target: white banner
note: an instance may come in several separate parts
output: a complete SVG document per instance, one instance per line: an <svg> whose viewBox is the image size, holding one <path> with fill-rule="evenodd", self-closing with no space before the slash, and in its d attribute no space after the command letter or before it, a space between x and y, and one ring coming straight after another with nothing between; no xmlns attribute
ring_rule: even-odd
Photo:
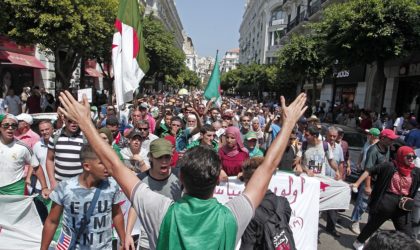
<svg viewBox="0 0 420 250"><path fill-rule="evenodd" d="M40 246L43 226L33 201L34 196L6 195L0 195L0 209L1 213L0 220L0 249L9 250L18 249L39 250Z"/></svg>
<svg viewBox="0 0 420 250"><path fill-rule="evenodd" d="M317 249L319 211L334 209L348 209L350 198L350 190L349 185L341 181L336 181L327 177L318 176L314 177L298 176L283 172L277 172L272 178L269 187L276 195L286 197L291 205L292 211L292 215L289 224L292 229L297 249L302 250L312 250ZM225 203L229 200L240 194L244 189L244 184L232 176L229 181L217 186L214 193L214 197L218 199L221 203Z"/></svg>

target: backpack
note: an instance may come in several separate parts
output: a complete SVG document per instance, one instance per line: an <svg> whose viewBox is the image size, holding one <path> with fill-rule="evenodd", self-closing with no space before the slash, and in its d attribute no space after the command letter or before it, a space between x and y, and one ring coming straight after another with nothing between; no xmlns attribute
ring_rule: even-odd
<svg viewBox="0 0 420 250"><path fill-rule="evenodd" d="M257 235L257 240L254 249L273 250L296 250L296 246L294 240L292 232L289 225L289 221L291 213L291 209L289 203L285 197L280 197L273 194L267 194L260 206L256 211L254 217L262 230ZM273 213L267 213L267 211L276 211Z"/></svg>

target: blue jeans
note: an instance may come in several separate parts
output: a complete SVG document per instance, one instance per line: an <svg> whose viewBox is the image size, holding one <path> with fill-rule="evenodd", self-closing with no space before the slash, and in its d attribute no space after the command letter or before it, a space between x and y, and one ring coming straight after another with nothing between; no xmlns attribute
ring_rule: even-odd
<svg viewBox="0 0 420 250"><path fill-rule="evenodd" d="M359 222L364 212L366 212L368 207L368 201L369 197L364 191L365 186L364 182L359 186L358 190L358 194L357 197L352 214L351 220L353 221L351 222Z"/></svg>

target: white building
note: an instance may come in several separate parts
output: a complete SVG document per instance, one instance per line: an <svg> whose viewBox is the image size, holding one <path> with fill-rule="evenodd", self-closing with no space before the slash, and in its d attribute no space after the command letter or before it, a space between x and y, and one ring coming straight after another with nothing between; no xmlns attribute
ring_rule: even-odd
<svg viewBox="0 0 420 250"><path fill-rule="evenodd" d="M221 61L220 65L221 71L220 69L221 73L226 73L230 71L231 70L236 69L236 68L239 63L239 52L240 52L239 48L234 48L236 49L232 49L226 52L224 57Z"/></svg>
<svg viewBox="0 0 420 250"><path fill-rule="evenodd" d="M181 49L183 48L184 39L183 32L183 27L176 8L175 1L173 0L140 0L146 7L145 13L148 14L153 13L156 17L160 19L165 26L168 31L172 32L175 38L176 46Z"/></svg>
<svg viewBox="0 0 420 250"><path fill-rule="evenodd" d="M243 15L243 19L239 29L240 35L239 44L240 46L239 63L244 64L259 63L257 64L273 63L275 60L275 53L280 47L280 38L284 36L287 23L287 17L282 7L284 1L274 0L248 0L245 6L245 11Z"/></svg>
<svg viewBox="0 0 420 250"><path fill-rule="evenodd" d="M198 56L193 44L191 37L189 37L184 33L184 39L183 50L186 56L186 66L191 70L195 72L197 72L198 67L197 66L197 62Z"/></svg>
<svg viewBox="0 0 420 250"><path fill-rule="evenodd" d="M206 84L211 74L213 67L215 59L213 57L207 56L209 57L198 57L197 64L197 73L201 81L201 83Z"/></svg>

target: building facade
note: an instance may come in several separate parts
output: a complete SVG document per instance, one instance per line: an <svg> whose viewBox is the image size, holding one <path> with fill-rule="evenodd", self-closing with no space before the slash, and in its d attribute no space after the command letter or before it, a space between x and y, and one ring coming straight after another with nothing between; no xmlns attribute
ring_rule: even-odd
<svg viewBox="0 0 420 250"><path fill-rule="evenodd" d="M220 70L222 74L225 73L229 72L231 70L236 69L238 64L239 64L239 52L240 52L239 48L235 48L225 52L225 54L220 64Z"/></svg>
<svg viewBox="0 0 420 250"><path fill-rule="evenodd" d="M198 76L200 79L202 84L207 84L211 74L215 60L213 57L207 56L209 57L198 57L197 64L197 72Z"/></svg>
<svg viewBox="0 0 420 250"><path fill-rule="evenodd" d="M379 111L383 108L389 113L413 112L420 116L418 109L420 101L420 52L415 52L407 57L389 61L385 63L386 84L378 82L376 63L365 65L358 65L351 68L336 72L332 75L326 77L316 84L307 83L297 87L297 92L305 90L312 99L314 85L317 89L315 98L325 103L327 107L331 105L335 85L335 96L336 104L341 104L351 107L356 107ZM284 0L278 1L248 0L246 4L242 22L240 28L240 53L239 60L240 64L260 63L269 64L276 61L276 53L283 45L287 43L293 34L305 34L311 31L305 28L307 23L320 21L324 9L334 3L346 2L343 0Z"/></svg>
<svg viewBox="0 0 420 250"><path fill-rule="evenodd" d="M185 62L187 67L191 70L195 72L197 72L198 66L197 68L197 64L198 56L193 44L191 37L187 36L184 31L184 39L183 50L186 56L186 60Z"/></svg>
<svg viewBox="0 0 420 250"><path fill-rule="evenodd" d="M175 38L175 42L177 47L181 49L183 48L184 39L183 32L183 28L182 23L179 17L174 0L140 0L145 6L145 14L153 13L156 17L162 21L168 31L172 32Z"/></svg>

